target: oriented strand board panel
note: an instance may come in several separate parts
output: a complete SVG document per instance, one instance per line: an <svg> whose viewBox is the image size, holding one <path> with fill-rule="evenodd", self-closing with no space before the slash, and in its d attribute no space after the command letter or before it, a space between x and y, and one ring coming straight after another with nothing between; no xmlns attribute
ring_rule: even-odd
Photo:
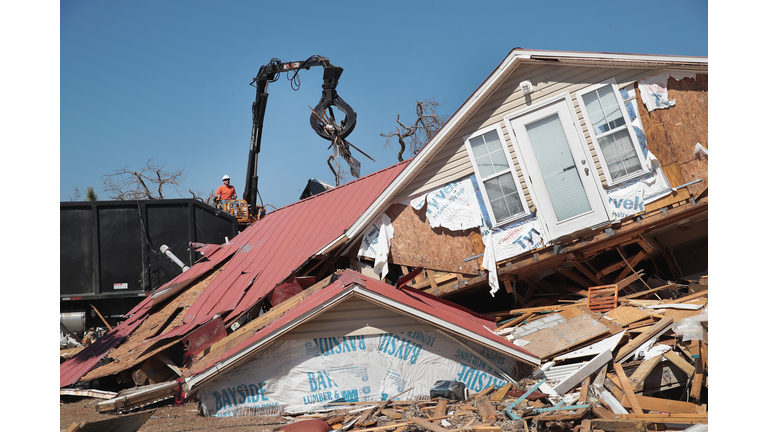
<svg viewBox="0 0 768 432"><path fill-rule="evenodd" d="M658 158L662 166L677 162L682 172L684 184L701 178L703 181L689 187L692 195L697 196L708 187L708 161L695 159L694 150L696 143L701 143L708 151L708 74L697 74L696 79L686 78L678 81L673 78L668 78L668 98L675 101L676 105L666 109L658 109L649 113L644 105L639 90L637 93L639 114L645 131L649 150Z"/></svg>
<svg viewBox="0 0 768 432"><path fill-rule="evenodd" d="M401 204L393 204L386 212L392 221L394 229L394 237L391 242L390 251L392 263L412 267L422 265L426 268L437 270L467 274L478 274L482 258L466 261L466 259L483 253L482 241L473 241L473 237L480 237L479 229L456 231L451 231L441 227L433 229L426 218L426 205L417 213L412 207Z"/></svg>

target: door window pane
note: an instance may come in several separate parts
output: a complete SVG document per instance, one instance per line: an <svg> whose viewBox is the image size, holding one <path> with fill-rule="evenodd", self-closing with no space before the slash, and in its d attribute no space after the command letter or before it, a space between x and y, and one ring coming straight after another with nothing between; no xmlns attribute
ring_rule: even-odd
<svg viewBox="0 0 768 432"><path fill-rule="evenodd" d="M556 215L558 222L588 212L591 208L574 160L558 114L554 114L550 116L527 125L526 130L540 171L544 179L545 186Z"/></svg>

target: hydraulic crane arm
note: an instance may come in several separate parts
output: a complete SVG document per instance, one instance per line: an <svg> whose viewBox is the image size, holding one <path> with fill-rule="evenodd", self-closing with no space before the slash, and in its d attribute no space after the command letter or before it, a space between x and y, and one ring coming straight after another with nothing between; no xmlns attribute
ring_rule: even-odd
<svg viewBox="0 0 768 432"><path fill-rule="evenodd" d="M346 138L352 131L356 124L356 114L352 109L336 92L336 86L344 69L332 65L328 58L315 55L304 61L282 63L279 59L274 58L267 64L262 66L250 85L256 86L256 97L252 107L253 122L244 194L244 198L248 203L252 213L256 214L258 194L258 179L257 170L266 104L269 95L267 92L268 84L277 80L280 73L320 66L324 68L321 99L310 116L310 125L317 134L323 138L330 141L340 138ZM324 113L328 108L330 123L323 128L319 123L317 114ZM336 124L331 106L335 106L345 113L345 119Z"/></svg>

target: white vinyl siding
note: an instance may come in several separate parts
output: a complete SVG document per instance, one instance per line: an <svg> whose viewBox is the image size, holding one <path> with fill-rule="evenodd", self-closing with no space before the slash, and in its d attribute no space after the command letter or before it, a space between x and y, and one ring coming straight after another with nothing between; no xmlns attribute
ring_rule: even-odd
<svg viewBox="0 0 768 432"><path fill-rule="evenodd" d="M614 80L592 86L580 91L577 95L582 111L586 115L585 122L593 139L597 141L595 148L602 165L604 174L609 185L646 173L648 170L642 162L642 153L636 136L630 125L630 121L617 87Z"/></svg>
<svg viewBox="0 0 768 432"><path fill-rule="evenodd" d="M506 142L502 141L502 133L500 124L479 131L465 138L465 145L470 155L486 206L494 225L510 221L517 217L525 215L528 209L523 199L523 195Z"/></svg>
<svg viewBox="0 0 768 432"><path fill-rule="evenodd" d="M561 65L549 62L530 61L521 63L493 90L493 94L466 119L461 127L434 158L422 168L392 202L404 201L411 197L440 187L448 183L462 179L474 173L472 162L464 141L464 137L484 128L503 123L503 118L537 103L567 91L572 95L571 102L575 109L581 131L586 139L590 153L598 171L599 178L604 186L609 186L608 177L596 149L598 143L589 132L582 109L576 97L576 92L613 78L620 88L631 84L645 77L658 73L660 69L636 67L622 67L612 68L600 66ZM519 179L524 196L524 200L529 208L536 203L528 190L523 162L512 146L515 138L502 126L502 142L507 144L514 163L514 169ZM526 97L519 91L519 83L524 80L530 80L534 87L534 93Z"/></svg>

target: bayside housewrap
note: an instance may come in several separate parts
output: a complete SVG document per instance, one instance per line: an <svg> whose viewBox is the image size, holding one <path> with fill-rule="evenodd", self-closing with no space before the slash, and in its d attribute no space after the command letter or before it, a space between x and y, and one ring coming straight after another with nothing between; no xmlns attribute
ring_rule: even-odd
<svg viewBox="0 0 768 432"><path fill-rule="evenodd" d="M442 380L462 381L471 391L479 391L491 385L499 386L520 379L541 362L537 357L494 333L494 320L423 292L407 287L397 288L351 271L343 271L337 278L229 352L186 378L185 392L197 391L204 414L214 416L230 416L260 408L279 405L288 413L323 411L330 402L380 401L398 395L398 399L408 400L427 395L436 382Z"/></svg>

